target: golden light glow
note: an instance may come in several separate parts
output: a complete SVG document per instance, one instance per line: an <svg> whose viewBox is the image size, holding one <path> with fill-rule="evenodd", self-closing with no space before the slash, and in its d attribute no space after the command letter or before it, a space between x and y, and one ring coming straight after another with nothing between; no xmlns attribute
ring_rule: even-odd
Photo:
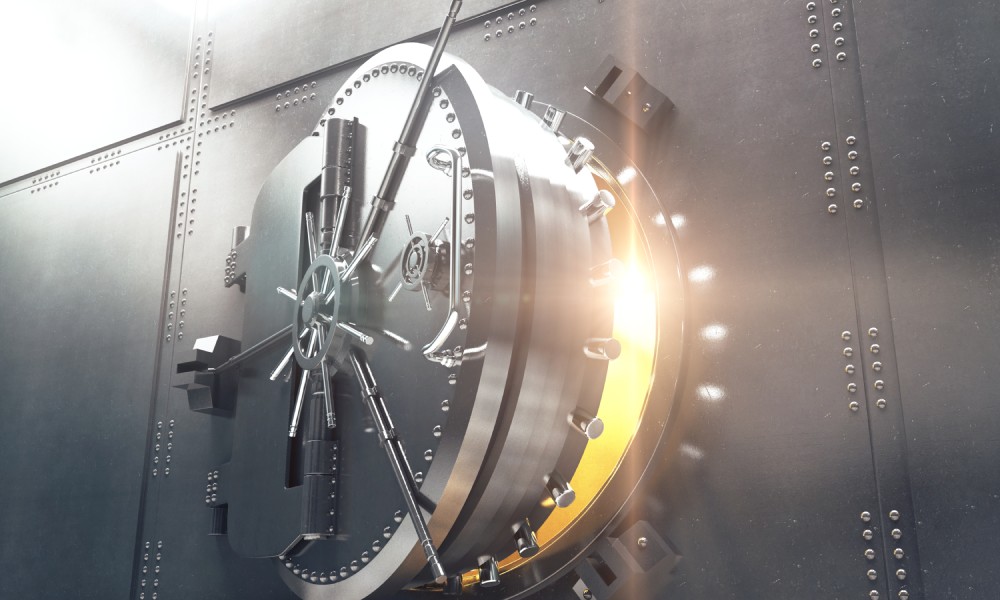
<svg viewBox="0 0 1000 600"><path fill-rule="evenodd" d="M616 208L607 214L612 239L613 255L624 265L623 274L615 284L613 337L621 343L622 351L618 359L610 362L598 414L606 428L599 439L589 441L570 484L576 493L576 500L570 507L554 510L536 532L542 555L553 540L567 533L571 527L587 510L617 470L624 467L622 460L636 433L646 402L652 378L657 331L656 318L656 301L651 264L644 244L636 228L624 191L614 177L595 175L599 186L612 192L617 198ZM512 570L529 561L514 553L499 562L501 573Z"/></svg>

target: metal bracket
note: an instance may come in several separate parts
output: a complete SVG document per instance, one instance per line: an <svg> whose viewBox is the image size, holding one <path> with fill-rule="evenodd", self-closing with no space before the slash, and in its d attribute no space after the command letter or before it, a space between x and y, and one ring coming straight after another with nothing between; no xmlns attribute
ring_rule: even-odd
<svg viewBox="0 0 1000 600"><path fill-rule="evenodd" d="M621 114L647 131L653 129L658 121L657 116L670 111L674 105L668 97L650 84L634 69L627 66L612 55L608 55L591 78L590 83L584 89L593 96L614 108Z"/></svg>
<svg viewBox="0 0 1000 600"><path fill-rule="evenodd" d="M223 364L226 360L239 353L241 342L219 335L197 339L193 348L177 363L177 375L173 387L186 391L190 410L212 414L228 414L233 408L236 392L238 371L232 370L217 372L207 372Z"/></svg>
<svg viewBox="0 0 1000 600"><path fill-rule="evenodd" d="M638 521L617 538L608 537L601 540L593 547L591 554L577 565L575 570L581 579L573 588L579 598L586 600L616 600L643 596L637 590L662 589L681 558L673 544L659 535L647 521Z"/></svg>

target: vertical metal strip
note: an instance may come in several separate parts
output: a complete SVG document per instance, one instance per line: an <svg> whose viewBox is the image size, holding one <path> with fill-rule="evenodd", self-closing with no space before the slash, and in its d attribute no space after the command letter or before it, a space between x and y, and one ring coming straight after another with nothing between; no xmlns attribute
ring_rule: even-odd
<svg viewBox="0 0 1000 600"><path fill-rule="evenodd" d="M835 146L842 208L845 212L857 315L858 349L857 360L863 382L878 496L878 511L871 523L882 541L882 559L877 577L884 579L889 598L904 600L923 597L913 506L909 477L905 428L892 333L891 315L880 231L861 76L859 51L852 0L829 0L821 6L828 41L826 55L830 70L837 137Z"/></svg>

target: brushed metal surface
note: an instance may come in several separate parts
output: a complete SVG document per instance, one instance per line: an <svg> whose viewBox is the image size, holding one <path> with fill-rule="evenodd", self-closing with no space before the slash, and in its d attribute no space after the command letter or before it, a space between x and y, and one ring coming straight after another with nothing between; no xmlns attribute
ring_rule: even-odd
<svg viewBox="0 0 1000 600"><path fill-rule="evenodd" d="M122 598L129 594L133 568L132 560L142 492L158 344L163 278L178 161L175 153L148 150L121 157L114 168L94 174L83 172L59 178L59 185L36 193L21 191L0 201L0 274L0 365L0 507L0 561L6 572L0 580L0 598Z"/></svg>
<svg viewBox="0 0 1000 600"><path fill-rule="evenodd" d="M218 0L210 3L209 21L215 36L214 81L209 103L216 107L284 83L372 53L387 46L429 33L439 28L448 9L448 2L378 0L365 2L361 9L357 3L341 0L308 0L292 3L274 3L261 0L249 1ZM512 3L508 0L466 0L459 16L461 20L471 19L484 12Z"/></svg>
<svg viewBox="0 0 1000 600"><path fill-rule="evenodd" d="M999 475L1000 412L994 397L1000 381L994 366L1000 351L996 288L1000 258L1000 207L995 200L1000 187L1000 143L993 126L1000 121L1000 108L992 91L1000 82L1000 65L995 64L997 16L982 17L978 1L955 4L916 3L893 7L858 4L856 12L873 161L902 400L921 563L927 598L980 598L1000 588L1000 577L987 561L1000 552L1000 540L993 534L1000 523Z"/></svg>
<svg viewBox="0 0 1000 600"><path fill-rule="evenodd" d="M139 3L126 0L103 0L82 3L68 0L39 3L5 2L0 47L0 80L4 81L4 92L0 97L0 183L26 175L63 161L181 121L183 117L191 29L195 0L177 0Z"/></svg>

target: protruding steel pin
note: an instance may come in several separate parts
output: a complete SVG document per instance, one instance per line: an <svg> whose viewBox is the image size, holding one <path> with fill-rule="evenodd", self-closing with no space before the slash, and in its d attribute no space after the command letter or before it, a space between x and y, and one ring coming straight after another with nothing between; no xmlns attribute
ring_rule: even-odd
<svg viewBox="0 0 1000 600"><path fill-rule="evenodd" d="M619 357L621 353L621 344L613 338L591 338L586 341L583 350L585 355L589 358L600 360L613 360Z"/></svg>
<svg viewBox="0 0 1000 600"><path fill-rule="evenodd" d="M587 217L589 222L592 223L604 217L615 205L615 199L613 194L606 190L600 190L596 196L590 201L582 205L579 209L581 213Z"/></svg>
<svg viewBox="0 0 1000 600"><path fill-rule="evenodd" d="M590 284L595 287L609 285L622 278L625 268L622 262L617 259L613 259L595 266L590 269Z"/></svg>
<svg viewBox="0 0 1000 600"><path fill-rule="evenodd" d="M366 345L372 345L374 342L374 338L366 334L358 329L352 324L342 322L338 322L336 326L339 329L355 337L362 343Z"/></svg>
<svg viewBox="0 0 1000 600"><path fill-rule="evenodd" d="M546 477L545 484L549 492L557 507L561 508L565 508L571 505L575 499L575 492L567 481L558 472L552 472Z"/></svg>
<svg viewBox="0 0 1000 600"><path fill-rule="evenodd" d="M533 102L533 94L524 90L516 90L514 97L515 102L520 105L526 109L530 110L532 106Z"/></svg>
<svg viewBox="0 0 1000 600"><path fill-rule="evenodd" d="M567 153L566 161L578 174L587 165L594 153L595 147L591 141L583 137L578 137L571 145Z"/></svg>
<svg viewBox="0 0 1000 600"><path fill-rule="evenodd" d="M276 288L277 292L295 301L298 300L296 291L287 289L280 286Z"/></svg>
<svg viewBox="0 0 1000 600"><path fill-rule="evenodd" d="M578 409L568 416L568 420L575 430L585 435L588 439L593 440L601 436L604 430L604 423L600 418L596 417L581 409Z"/></svg>
<svg viewBox="0 0 1000 600"><path fill-rule="evenodd" d="M500 585L500 577L498 564L494 556L484 556L479 558L479 585L482 587L494 587Z"/></svg>
<svg viewBox="0 0 1000 600"><path fill-rule="evenodd" d="M527 519L514 526L514 535L517 551L520 557L524 558L528 558L535 555L539 551L539 547L536 536L529 522Z"/></svg>
<svg viewBox="0 0 1000 600"><path fill-rule="evenodd" d="M463 590L462 583L462 579L461 575L448 577L443 593L448 596L460 596Z"/></svg>
<svg viewBox="0 0 1000 600"><path fill-rule="evenodd" d="M549 106L545 112L542 119L544 128L549 131L554 132L558 132L566 113L564 111L553 106Z"/></svg>

